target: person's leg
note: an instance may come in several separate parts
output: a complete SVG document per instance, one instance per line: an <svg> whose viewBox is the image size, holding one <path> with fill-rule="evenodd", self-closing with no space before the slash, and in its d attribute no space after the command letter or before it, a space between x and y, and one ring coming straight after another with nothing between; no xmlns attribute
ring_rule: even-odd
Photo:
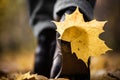
<svg viewBox="0 0 120 80"><path fill-rule="evenodd" d="M54 19L57 21L63 21L65 17L65 13L70 14L75 11L75 10L78 5L80 12L84 13L83 14L83 18L84 16L85 21L89 21L93 19L93 11L96 0L57 0L57 1L54 7ZM87 71L88 69L87 74L88 75L80 74L83 76L79 78L81 79L84 80L90 80L90 72L88 67ZM51 73L54 73L55 69L55 67L54 70L52 70L53 72ZM57 66L55 64L52 68ZM68 75L70 74L65 74ZM56 61L55 63L57 63Z"/></svg>
<svg viewBox="0 0 120 80"><path fill-rule="evenodd" d="M36 73L40 75L43 75L49 78L50 76L50 72L53 60L53 58L56 46L56 33L55 29L56 29L55 25L51 22L50 22L53 18L52 19L53 10L53 6L55 2L55 0L28 0L28 3L30 15L30 22L31 26L33 29L34 35L36 36L38 45L37 46L36 51L35 58L34 73Z"/></svg>

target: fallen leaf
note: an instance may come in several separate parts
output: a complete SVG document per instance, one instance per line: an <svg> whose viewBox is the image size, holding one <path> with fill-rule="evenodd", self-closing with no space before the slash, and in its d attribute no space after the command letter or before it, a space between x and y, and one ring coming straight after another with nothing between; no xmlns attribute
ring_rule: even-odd
<svg viewBox="0 0 120 80"><path fill-rule="evenodd" d="M40 75L34 74L30 74L30 72L23 74L18 74L16 75L16 79L14 80L49 80L45 77Z"/></svg>

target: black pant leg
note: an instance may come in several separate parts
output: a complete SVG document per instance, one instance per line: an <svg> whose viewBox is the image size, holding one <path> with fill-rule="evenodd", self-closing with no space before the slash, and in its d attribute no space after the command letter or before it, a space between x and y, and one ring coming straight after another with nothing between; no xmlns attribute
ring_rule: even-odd
<svg viewBox="0 0 120 80"><path fill-rule="evenodd" d="M57 0L28 0L29 14L30 15L29 18L30 16L29 21L30 23L32 28L35 35L35 36L39 36L38 35L43 29L47 28L51 28L56 29L55 25L54 27L53 25L50 21L54 20L53 19L53 9L55 8L53 8L56 1Z"/></svg>
<svg viewBox="0 0 120 80"><path fill-rule="evenodd" d="M88 19L89 20L93 19L93 9L95 0L92 0L94 2L92 3L90 2L91 0L57 0L54 8L54 19L59 21L60 17L63 15L65 10L71 7L77 7L78 6L80 10L84 15L85 13L85 15Z"/></svg>
<svg viewBox="0 0 120 80"><path fill-rule="evenodd" d="M34 73L36 73L40 75L43 75L49 78L50 77L50 73L52 65L54 53L56 45L56 30L55 32L56 27L55 26L51 21L53 18L53 8L55 1L56 0L28 0L29 11L30 15L30 23L33 30L35 37L36 35L38 45L37 46L35 54Z"/></svg>

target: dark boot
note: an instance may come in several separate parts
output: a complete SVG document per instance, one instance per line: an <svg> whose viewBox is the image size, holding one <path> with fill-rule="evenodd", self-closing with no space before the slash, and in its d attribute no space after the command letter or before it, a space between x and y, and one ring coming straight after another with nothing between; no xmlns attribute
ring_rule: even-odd
<svg viewBox="0 0 120 80"><path fill-rule="evenodd" d="M61 49L60 40L57 39L56 47L55 52L53 59L53 62L50 74L50 78L55 78L55 79L59 77L61 73L62 69L62 62L63 58L62 60L62 54Z"/></svg>
<svg viewBox="0 0 120 80"><path fill-rule="evenodd" d="M36 73L40 75L43 75L49 78L50 77L50 73L53 60L54 52L55 52L56 42L56 31L54 29L48 28L46 29L45 29L42 31L41 32L38 37L38 46L36 50L35 59L34 73Z"/></svg>
<svg viewBox="0 0 120 80"><path fill-rule="evenodd" d="M61 49L60 40L59 42L57 38L59 37L56 37L56 41L57 41L56 45L55 54L54 53L52 68L51 66L50 78L58 78L59 77L62 70L62 56ZM64 12L60 14L63 14L61 17L60 21L64 21L66 12L68 14L70 14L75 11L76 7L70 7L64 11L62 11ZM85 20L88 21L89 21L87 17L86 18L85 14L83 14Z"/></svg>

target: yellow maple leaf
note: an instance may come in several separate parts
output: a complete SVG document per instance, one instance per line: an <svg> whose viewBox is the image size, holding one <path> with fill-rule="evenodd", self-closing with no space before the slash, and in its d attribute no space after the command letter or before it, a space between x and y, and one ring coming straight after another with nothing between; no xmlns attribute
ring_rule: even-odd
<svg viewBox="0 0 120 80"><path fill-rule="evenodd" d="M69 15L67 14L66 13L66 17L64 21L62 22L53 22L55 23L57 27L57 31L59 32L61 36L60 37L61 40L65 41L70 42L71 46L71 50L73 54L74 52L78 58L78 59L82 59L86 64L87 62L89 57L92 56L97 56L104 53L108 50L111 50L105 45L104 41L100 40L99 38L100 32L101 34L104 30L103 31L104 23L105 25L106 21L100 21L94 20L87 22L84 21L83 14L79 12L79 11L78 7L73 13Z"/></svg>

